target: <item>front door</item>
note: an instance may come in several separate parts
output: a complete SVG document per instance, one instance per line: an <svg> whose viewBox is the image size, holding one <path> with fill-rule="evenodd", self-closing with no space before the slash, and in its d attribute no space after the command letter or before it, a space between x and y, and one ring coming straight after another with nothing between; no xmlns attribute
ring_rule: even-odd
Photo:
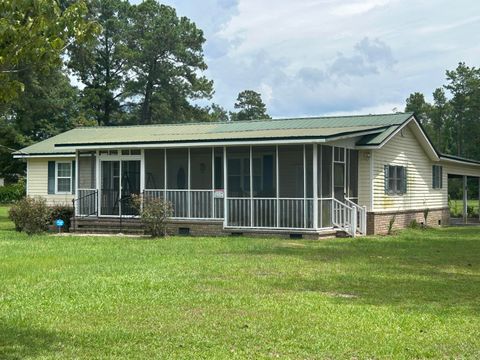
<svg viewBox="0 0 480 360"><path fill-rule="evenodd" d="M120 215L120 161L102 161L101 164L101 215L112 216L116 216Z"/></svg>
<svg viewBox="0 0 480 360"><path fill-rule="evenodd" d="M106 161L101 161L101 210L100 214L106 216L133 215L137 215L138 212L133 202L133 195L140 195L140 161L136 160L128 161L108 160Z"/></svg>

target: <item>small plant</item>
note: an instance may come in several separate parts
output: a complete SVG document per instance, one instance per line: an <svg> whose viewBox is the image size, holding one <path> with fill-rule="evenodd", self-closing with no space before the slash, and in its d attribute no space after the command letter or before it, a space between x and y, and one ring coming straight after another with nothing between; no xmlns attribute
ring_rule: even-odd
<svg viewBox="0 0 480 360"><path fill-rule="evenodd" d="M388 235L391 235L393 232L393 227L396 219L396 215L394 215L390 218L387 232Z"/></svg>
<svg viewBox="0 0 480 360"><path fill-rule="evenodd" d="M136 197L131 201L139 210L141 220L145 227L145 232L153 237L166 236L167 224L167 219L173 215L173 206L171 202L159 198L149 199L144 199L142 204L142 197Z"/></svg>
<svg viewBox="0 0 480 360"><path fill-rule="evenodd" d="M46 200L42 198L36 198L26 197L14 203L9 212L9 218L14 222L16 231L23 231L30 235L41 233L47 230L50 218L50 211L46 203Z"/></svg>
<svg viewBox="0 0 480 360"><path fill-rule="evenodd" d="M421 227L421 225L416 221L418 220L414 219L413 220L412 219L408 225L408 228L413 229L420 229Z"/></svg>
<svg viewBox="0 0 480 360"><path fill-rule="evenodd" d="M428 222L429 208L427 208L423 210L424 220L424 227L426 228L428 226Z"/></svg>
<svg viewBox="0 0 480 360"><path fill-rule="evenodd" d="M467 216L471 218L474 217L475 217L476 213L474 207L475 206L467 205Z"/></svg>
<svg viewBox="0 0 480 360"><path fill-rule="evenodd" d="M71 224L71 219L73 216L73 208L72 206L64 205L56 205L51 207L50 208L49 223L51 224L55 222L55 220L60 219L64 221L64 229L65 231L69 231Z"/></svg>

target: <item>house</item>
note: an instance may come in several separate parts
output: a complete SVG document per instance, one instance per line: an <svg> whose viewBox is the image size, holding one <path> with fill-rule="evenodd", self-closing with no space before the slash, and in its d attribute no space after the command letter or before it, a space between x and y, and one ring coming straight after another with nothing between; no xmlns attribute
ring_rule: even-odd
<svg viewBox="0 0 480 360"><path fill-rule="evenodd" d="M173 203L174 213L169 226L170 231L206 235L230 233L271 233L295 236L316 237L341 231L350 235L385 233L392 219L395 228L404 228L415 218L420 224L426 220L424 212L428 209L428 225L435 226L447 224L449 220L447 184L449 176L480 177L480 162L442 154L437 152L412 112L376 115L302 118L233 122L77 128L25 148L13 155L27 160L27 195L45 197L49 203L74 203L77 227L94 219L98 227L104 222L135 222L136 211L130 203L132 194L142 194L144 199L165 198Z"/></svg>

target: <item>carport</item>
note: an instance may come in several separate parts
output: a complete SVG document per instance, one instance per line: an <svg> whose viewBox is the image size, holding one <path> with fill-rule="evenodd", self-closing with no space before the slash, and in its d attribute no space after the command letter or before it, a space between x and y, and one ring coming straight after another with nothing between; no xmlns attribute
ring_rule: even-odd
<svg viewBox="0 0 480 360"><path fill-rule="evenodd" d="M447 193L451 216L450 222L452 225L469 224L480 224L480 162L465 159L458 157L442 155L441 157L445 173L448 180ZM460 201L460 209L458 204Z"/></svg>

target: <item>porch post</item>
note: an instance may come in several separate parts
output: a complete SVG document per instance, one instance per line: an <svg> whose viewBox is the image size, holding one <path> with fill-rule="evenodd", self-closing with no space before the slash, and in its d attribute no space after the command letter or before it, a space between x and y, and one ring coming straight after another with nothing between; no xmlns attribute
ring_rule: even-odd
<svg viewBox="0 0 480 360"><path fill-rule="evenodd" d="M276 145L276 227L279 228L280 226L280 210L279 191L279 154L278 145Z"/></svg>
<svg viewBox="0 0 480 360"><path fill-rule="evenodd" d="M307 171L306 170L306 147L304 143L303 145L303 195L303 220L304 228L307 228L307 208L306 191L306 187L307 183L306 178Z"/></svg>
<svg viewBox="0 0 480 360"><path fill-rule="evenodd" d="M140 176L140 197L141 195L140 202L140 213L144 212L143 211L144 200L145 180L145 149L141 149Z"/></svg>
<svg viewBox="0 0 480 360"><path fill-rule="evenodd" d="M212 195L212 214L211 218L216 218L215 213L215 149L212 145L211 160L211 165L212 169L211 176L211 186L212 192L211 197Z"/></svg>
<svg viewBox="0 0 480 360"><path fill-rule="evenodd" d="M468 204L468 200L467 181L467 176L463 176L463 218L465 225L468 221L468 210L467 208Z"/></svg>
<svg viewBox="0 0 480 360"><path fill-rule="evenodd" d="M76 150L75 155L75 180L74 178L75 184L75 194L74 200L78 199L78 197L79 191L78 193L79 185L79 178L80 180L79 171L79 154L78 150ZM79 214L78 213L78 207L75 207L75 215Z"/></svg>
<svg viewBox="0 0 480 360"><path fill-rule="evenodd" d="M97 217L102 214L101 213L101 165L100 156L99 158L100 153L98 149L96 152L96 179L97 199Z"/></svg>
<svg viewBox="0 0 480 360"><path fill-rule="evenodd" d="M250 144L250 226L253 227L253 182L253 164L252 151L252 147Z"/></svg>
<svg viewBox="0 0 480 360"><path fill-rule="evenodd" d="M143 149L141 149L141 153L140 174L140 192L142 195L145 189L145 150Z"/></svg>
<svg viewBox="0 0 480 360"><path fill-rule="evenodd" d="M164 185L164 201L167 201L167 150L165 147L164 152Z"/></svg>
<svg viewBox="0 0 480 360"><path fill-rule="evenodd" d="M318 181L318 163L317 159L318 155L318 144L313 144L313 203L313 225L314 229L318 229L318 185L317 187Z"/></svg>
<svg viewBox="0 0 480 360"><path fill-rule="evenodd" d="M226 146L224 146L223 149L223 164L224 190L224 225L223 223L224 229L228 224L228 201L227 194L228 196L227 181L227 155Z"/></svg>
<svg viewBox="0 0 480 360"><path fill-rule="evenodd" d="M188 158L187 167L188 171L187 184L187 217L190 218L191 218L191 171L191 155L190 146L188 149Z"/></svg>

